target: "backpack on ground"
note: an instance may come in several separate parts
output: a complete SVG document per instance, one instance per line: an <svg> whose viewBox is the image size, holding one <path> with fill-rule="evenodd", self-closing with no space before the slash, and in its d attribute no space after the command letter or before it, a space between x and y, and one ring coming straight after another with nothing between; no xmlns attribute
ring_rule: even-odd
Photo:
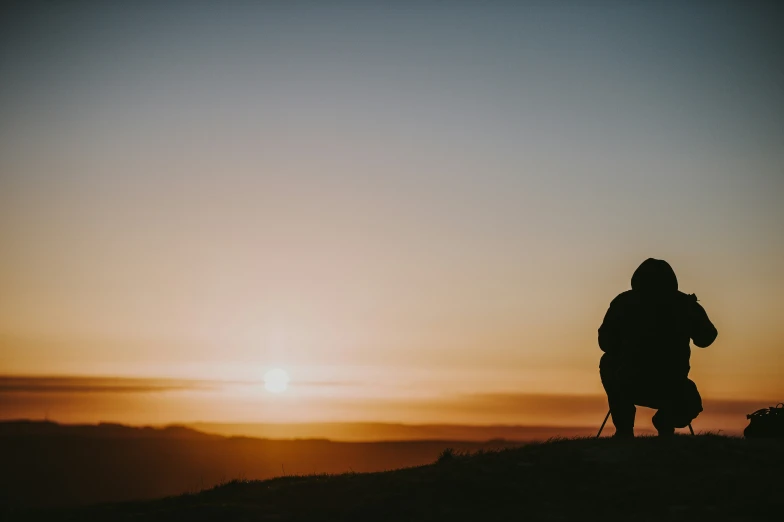
<svg viewBox="0 0 784 522"><path fill-rule="evenodd" d="M781 403L776 406L768 408L764 408L747 415L750 422L744 431L745 438L784 438L784 403Z"/></svg>

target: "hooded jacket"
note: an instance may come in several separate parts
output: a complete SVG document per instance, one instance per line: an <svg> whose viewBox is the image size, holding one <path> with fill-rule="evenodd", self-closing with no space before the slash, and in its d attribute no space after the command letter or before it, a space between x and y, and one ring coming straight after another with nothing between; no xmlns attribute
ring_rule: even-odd
<svg viewBox="0 0 784 522"><path fill-rule="evenodd" d="M675 376L687 376L690 368L690 341L700 348L708 347L717 338L717 331L694 294L688 295L679 291L677 278L671 266L665 261L651 258L643 262L634 273L631 280L632 289L617 296L611 303L598 333L599 346L606 354L602 359L602 367L610 366L620 369L627 369L636 373L645 372Z"/></svg>

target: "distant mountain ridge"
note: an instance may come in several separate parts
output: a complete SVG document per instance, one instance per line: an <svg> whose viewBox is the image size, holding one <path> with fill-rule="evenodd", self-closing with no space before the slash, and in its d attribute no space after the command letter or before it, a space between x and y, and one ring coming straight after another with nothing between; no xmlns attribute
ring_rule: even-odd
<svg viewBox="0 0 784 522"><path fill-rule="evenodd" d="M172 425L160 427L146 426L137 427L114 423L84 424L62 424L51 421L13 420L9 421L0 421L0 437L5 436L65 436L128 438L149 437L168 437L179 438L188 437L203 438L218 437L218 435L204 433L190 427L179 425Z"/></svg>
<svg viewBox="0 0 784 522"><path fill-rule="evenodd" d="M369 422L305 423L206 423L186 423L186 426L202 432L231 436L245 436L274 439L305 439L322 438L335 441L356 442L422 440L454 440L480 442L499 439L517 441L545 440L552 437L573 437L594 435L599 427L561 426L489 425L430 424L375 423Z"/></svg>
<svg viewBox="0 0 784 522"><path fill-rule="evenodd" d="M20 419L0 421L0 435L26 435L45 436L66 435L92 437L136 438L141 437L241 437L282 440L328 440L338 442L423 441L444 441L486 442L493 440L501 440L521 442L547 439L554 437L567 437L588 436L596 432L597 427L497 425L413 424L378 423L212 423L201 422L158 426L135 426L106 422L95 424L66 424L58 422Z"/></svg>

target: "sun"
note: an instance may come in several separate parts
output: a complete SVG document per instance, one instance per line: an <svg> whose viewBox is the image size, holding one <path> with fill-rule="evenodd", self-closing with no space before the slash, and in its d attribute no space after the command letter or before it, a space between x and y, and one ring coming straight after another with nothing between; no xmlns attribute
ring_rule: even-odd
<svg viewBox="0 0 784 522"><path fill-rule="evenodd" d="M283 370L279 368L275 368L266 372L264 375L265 388L269 391L276 394L284 392L287 388L290 379L288 374Z"/></svg>

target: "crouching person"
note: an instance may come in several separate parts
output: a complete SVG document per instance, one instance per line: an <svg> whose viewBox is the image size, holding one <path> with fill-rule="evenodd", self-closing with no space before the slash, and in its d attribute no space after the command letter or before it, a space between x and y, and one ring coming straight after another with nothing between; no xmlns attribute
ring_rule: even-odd
<svg viewBox="0 0 784 522"><path fill-rule="evenodd" d="M652 420L660 436L673 435L675 428L687 427L702 410L702 401L695 383L688 378L690 367L690 341L700 348L708 347L717 338L717 331L695 296L679 292L676 275L669 264L662 260L648 259L635 271L631 283L632 289L617 296L612 302L599 329L599 346L604 353L600 363L600 375L606 392L617 437L632 437L637 405L658 409Z"/></svg>

